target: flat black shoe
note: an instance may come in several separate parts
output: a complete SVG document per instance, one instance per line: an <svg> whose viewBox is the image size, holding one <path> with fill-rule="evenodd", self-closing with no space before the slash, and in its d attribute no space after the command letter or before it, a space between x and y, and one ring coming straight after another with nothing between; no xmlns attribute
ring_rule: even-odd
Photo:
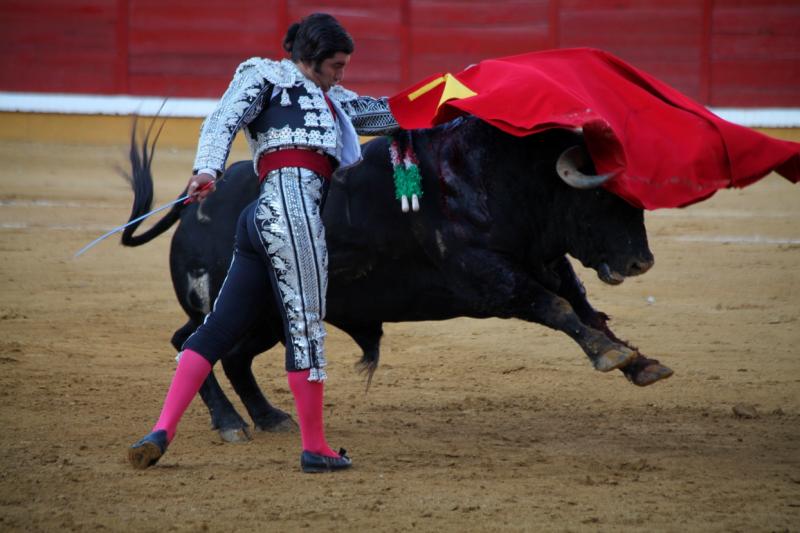
<svg viewBox="0 0 800 533"><path fill-rule="evenodd" d="M145 469L157 463L160 458L166 451L168 444L166 430L159 430L150 433L131 446L128 450L128 459L131 465L137 469Z"/></svg>
<svg viewBox="0 0 800 533"><path fill-rule="evenodd" d="M352 460L346 455L346 450L342 448L339 452L340 457L329 457L324 455L316 454L307 451L303 451L300 459L302 471L306 473L319 473L345 469L352 467Z"/></svg>

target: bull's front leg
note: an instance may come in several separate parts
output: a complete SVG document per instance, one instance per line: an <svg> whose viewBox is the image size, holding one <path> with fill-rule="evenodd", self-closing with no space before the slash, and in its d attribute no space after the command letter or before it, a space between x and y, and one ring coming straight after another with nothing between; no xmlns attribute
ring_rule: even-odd
<svg viewBox="0 0 800 533"><path fill-rule="evenodd" d="M636 355L628 364L620 369L630 382L639 386L646 386L669 377L674 373L671 369L663 365L657 360L646 357L637 348L626 341L619 339L610 329L607 324L609 319L608 315L594 309L588 301L585 289L575 273L567 257L562 257L551 267L558 279L558 285L557 294L567 300L578 315L583 323L592 328L602 332L610 339L635 351Z"/></svg>
<svg viewBox="0 0 800 533"><path fill-rule="evenodd" d="M522 310L520 318L531 320L557 330L564 332L579 344L589 358L596 370L606 372L627 366L636 356L637 352L623 343L612 340L603 332L588 326L584 323L567 300L540 287L535 287L531 296L533 302L527 310Z"/></svg>
<svg viewBox="0 0 800 533"><path fill-rule="evenodd" d="M622 343L610 338L603 332L584 323L569 301L549 290L522 269L499 255L481 250L470 250L459 254L457 260L450 264L450 280L461 280L457 285L457 290L466 305L472 307L476 316L514 317L541 324L565 333L578 343L590 359L596 369L605 372L627 365L636 355L636 351Z"/></svg>

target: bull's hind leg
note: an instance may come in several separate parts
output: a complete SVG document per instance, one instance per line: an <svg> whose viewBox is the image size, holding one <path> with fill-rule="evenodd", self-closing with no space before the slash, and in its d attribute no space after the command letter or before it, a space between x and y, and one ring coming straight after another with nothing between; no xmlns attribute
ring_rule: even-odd
<svg viewBox="0 0 800 533"><path fill-rule="evenodd" d="M212 370L198 392L208 409L211 416L211 428L217 430L224 441L229 442L245 442L251 440L251 434L248 425L238 413L222 390Z"/></svg>
<svg viewBox="0 0 800 533"><path fill-rule="evenodd" d="M558 276L560 283L557 293L569 302L584 324L603 333L613 341L626 346L636 352L635 357L624 367L620 369L631 383L641 386L646 386L669 377L674 373L671 369L663 365L658 360L646 358L636 347L625 341L618 338L610 329L607 324L609 316L594 309L588 301L584 286L578 278L568 260L564 256L554 267L554 271Z"/></svg>
<svg viewBox="0 0 800 533"><path fill-rule="evenodd" d="M279 337L272 332L260 327L253 334L238 344L222 361L223 368L234 389L247 409L255 425L256 429L269 432L286 432L295 430L297 425L290 415L272 405L264 395L252 372L252 362L255 356L270 349L279 342Z"/></svg>
<svg viewBox="0 0 800 533"><path fill-rule="evenodd" d="M237 412L221 388L212 370L198 391L210 414L212 429L218 430L223 439L229 442L235 442L246 441L250 439L250 433L247 424ZM174 333L171 342L176 351L180 351L185 341L199 327L199 322L190 319L186 324Z"/></svg>

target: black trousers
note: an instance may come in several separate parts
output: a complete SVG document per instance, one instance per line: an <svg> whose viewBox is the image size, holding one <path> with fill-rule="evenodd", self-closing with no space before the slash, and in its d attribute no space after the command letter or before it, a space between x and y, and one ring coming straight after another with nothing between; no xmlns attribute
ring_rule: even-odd
<svg viewBox="0 0 800 533"><path fill-rule="evenodd" d="M264 181L260 197L243 210L237 222L233 260L211 311L197 330L185 342L182 348L196 351L213 364L228 353L250 328L266 323L272 313L270 308L276 304L282 318L286 343L286 371L312 369L316 381L325 380L323 342L325 332L322 323L327 285L327 253L321 216L328 185L325 179L306 169L285 168L271 172Z"/></svg>

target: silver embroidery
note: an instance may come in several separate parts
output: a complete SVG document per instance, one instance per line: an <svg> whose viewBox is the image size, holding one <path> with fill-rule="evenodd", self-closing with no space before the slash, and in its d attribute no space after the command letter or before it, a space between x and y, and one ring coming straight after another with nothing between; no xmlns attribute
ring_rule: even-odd
<svg viewBox="0 0 800 533"><path fill-rule="evenodd" d="M334 122L332 113L329 112L325 113L321 113L318 118L319 126L325 128L331 128L335 127L335 122Z"/></svg>
<svg viewBox="0 0 800 533"><path fill-rule="evenodd" d="M317 126L306 126L321 128L323 132L301 129L271 128L264 134L259 133L253 138L247 136L255 168L261 154L266 150L288 144L302 145L320 149L344 164L351 164L359 159L358 140L348 133L346 139L342 138L342 126L335 121L321 89L310 80L289 60L274 61L252 57L239 66L228 88L215 109L203 122L194 169L208 168L222 173L236 132L249 123L263 110L266 99L275 90L281 92L280 105L299 105L302 110L317 116ZM362 96L336 85L328 93L355 128L356 132L363 135L379 135L391 133L398 128L385 98L379 99ZM285 89L301 86L308 94L297 98L298 102L292 102ZM354 130L347 124L348 131Z"/></svg>
<svg viewBox="0 0 800 533"><path fill-rule="evenodd" d="M315 131L313 130L310 131L303 128L296 128L293 133L293 137L296 141L296 144L301 145L311 145L315 143L310 142L309 137L310 132L311 133Z"/></svg>
<svg viewBox="0 0 800 533"><path fill-rule="evenodd" d="M333 130L327 130L322 136L320 143L324 147L330 147L328 146L334 147L337 145L336 140L336 132Z"/></svg>
<svg viewBox="0 0 800 533"><path fill-rule="evenodd" d="M390 111L387 98L375 98L367 96L360 96L351 91L339 86L334 86L328 93L329 97L337 102L350 119L359 135L388 135L400 128Z"/></svg>
<svg viewBox="0 0 800 533"><path fill-rule="evenodd" d="M360 97L358 94L340 85L334 85L328 92L328 97L340 104L351 101L355 100Z"/></svg>
<svg viewBox="0 0 800 533"><path fill-rule="evenodd" d="M322 381L326 377L323 368L327 365L324 353L324 339L326 334L324 324L328 261L324 228L320 215L320 206L323 179L307 169L286 168L270 172L263 183L255 215L255 220L275 272L278 288L287 320L291 346L296 370L312 368L310 380Z"/></svg>
<svg viewBox="0 0 800 533"><path fill-rule="evenodd" d="M270 86L259 79L249 62L244 62L238 69L232 81L214 111L207 117L203 123L194 165L194 169L208 168L222 172L235 134L242 125L252 120L262 109L266 95Z"/></svg>
<svg viewBox="0 0 800 533"><path fill-rule="evenodd" d="M307 112L304 116L304 122L305 126L310 127L320 127L320 116L313 112Z"/></svg>
<svg viewBox="0 0 800 533"><path fill-rule="evenodd" d="M306 110L317 109L315 110L323 109L326 104L323 98L316 94L311 97L307 96L300 96L298 100L302 110Z"/></svg>
<svg viewBox="0 0 800 533"><path fill-rule="evenodd" d="M327 153L332 155L336 153L337 143L337 135L335 130L329 130L320 136L319 131L300 128L294 129L287 126L283 128L271 128L265 133L258 133L255 140L248 136L247 137L251 152L254 156L254 162L257 162L261 154L270 149L289 145L296 146L308 146L320 149Z"/></svg>
<svg viewBox="0 0 800 533"><path fill-rule="evenodd" d="M211 114L203 121L194 166L194 171L205 167L222 173L236 132L255 118L263 109L265 101L273 86L283 89L303 82L298 78L305 78L291 61L283 60L279 62L257 58L251 58L239 65L226 91Z"/></svg>

